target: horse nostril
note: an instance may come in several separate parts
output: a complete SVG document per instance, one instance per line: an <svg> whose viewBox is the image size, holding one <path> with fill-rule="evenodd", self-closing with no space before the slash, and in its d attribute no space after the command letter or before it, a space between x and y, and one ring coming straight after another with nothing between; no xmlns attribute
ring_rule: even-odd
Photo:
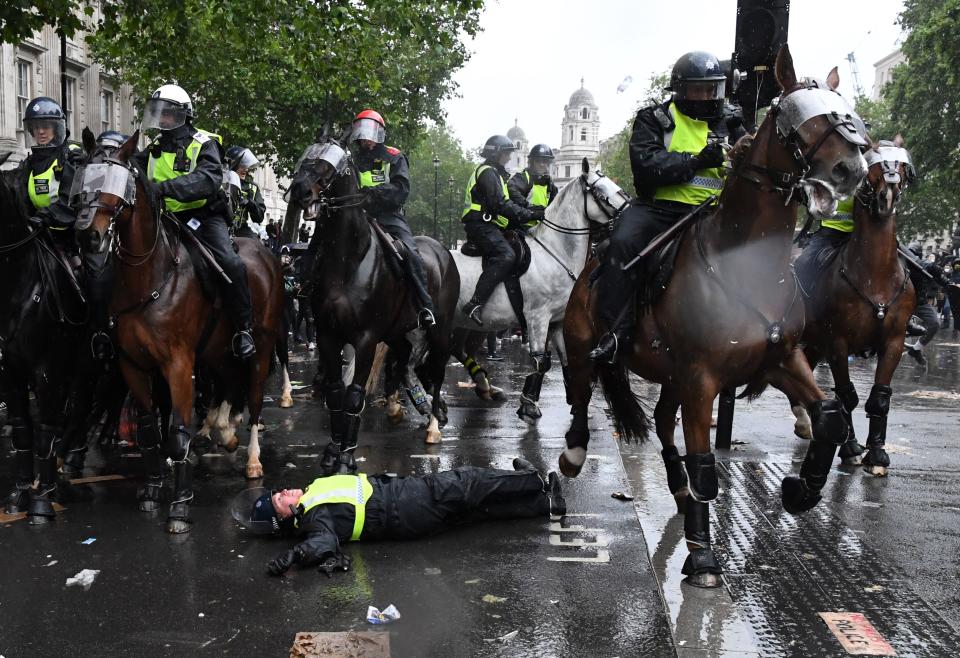
<svg viewBox="0 0 960 658"><path fill-rule="evenodd" d="M850 168L846 164L841 162L835 165L833 172L835 180L840 183L844 183L849 180L851 173Z"/></svg>

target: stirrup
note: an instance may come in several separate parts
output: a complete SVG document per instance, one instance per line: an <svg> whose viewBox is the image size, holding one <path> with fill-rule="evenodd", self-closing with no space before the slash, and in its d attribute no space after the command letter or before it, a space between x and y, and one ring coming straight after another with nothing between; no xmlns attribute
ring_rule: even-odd
<svg viewBox="0 0 960 658"><path fill-rule="evenodd" d="M472 302L464 306L462 310L466 316L466 317L482 327L483 323L480 317L481 311L482 313L483 304Z"/></svg>
<svg viewBox="0 0 960 658"><path fill-rule="evenodd" d="M592 361L613 364L617 356L619 345L619 340L616 334L612 332L602 336L596 348L590 352L589 357Z"/></svg>
<svg viewBox="0 0 960 658"><path fill-rule="evenodd" d="M436 325L436 320L432 310L423 307L418 314L418 327L422 329L426 329Z"/></svg>
<svg viewBox="0 0 960 658"><path fill-rule="evenodd" d="M90 342L90 347L93 358L98 361L107 361L112 359L115 354L114 346L110 337L104 330L98 330L91 335Z"/></svg>
<svg viewBox="0 0 960 658"><path fill-rule="evenodd" d="M243 359L247 359L253 356L256 352L256 346L252 336L252 332L248 329L244 329L236 332L232 340L232 349L234 356Z"/></svg>

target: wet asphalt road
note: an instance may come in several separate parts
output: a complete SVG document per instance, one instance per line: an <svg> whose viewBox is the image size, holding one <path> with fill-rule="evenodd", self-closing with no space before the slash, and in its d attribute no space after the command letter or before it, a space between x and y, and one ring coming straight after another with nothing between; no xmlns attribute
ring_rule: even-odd
<svg viewBox="0 0 960 658"><path fill-rule="evenodd" d="M80 487L52 527L34 528L19 520L0 525L0 549L5 557L0 598L0 655L286 655L297 631L389 631L392 656L655 656L846 655L816 613L841 610L862 612L901 655L951 655L960 644L960 529L959 442L960 346L946 331L934 346L928 374L906 359L897 374L887 443L893 464L888 478L869 478L856 469L834 470L821 506L798 520L779 511L779 478L798 467L806 444L792 436L792 417L784 397L772 391L753 404L738 403L732 451L720 453L723 492L714 510L714 538L726 571L724 588L704 592L679 583L683 557L682 520L666 490L658 443L617 446L601 407L593 413L590 457L579 479L563 481L570 515L556 526L546 519L487 523L416 542L352 544L353 571L329 579L309 569L277 579L265 575L264 563L286 547L285 541L250 538L241 532L226 510L231 496L248 486L231 456L207 459L213 472L197 473L193 532L176 538L163 533L163 520L138 513L134 497L140 471L137 457L91 454L87 475L120 474L129 478ZM441 447L425 447L416 417L389 426L380 407L367 405L358 454L365 472L427 473L466 464L505 467L519 454L542 468L554 469L569 418L558 371L548 374L542 401L544 419L531 431L514 413L526 356L515 342L506 349L507 360L488 369L511 396L503 406L477 400L460 365L449 365L446 392L451 414ZM304 387L290 411L267 403L263 461L266 486L303 485L311 480L326 438L326 414ZM386 627L365 622L366 607L393 603L404 617ZM856 361L851 368L862 401L869 395L872 362ZM90 590L65 586L65 580L85 568L101 570ZM10 486L12 462L7 442L0 463L0 487ZM313 366L301 360L293 377L308 383ZM616 490L634 491L634 504L610 498ZM854 414L859 437L866 437L863 408ZM829 388L829 372L821 368L817 378Z"/></svg>

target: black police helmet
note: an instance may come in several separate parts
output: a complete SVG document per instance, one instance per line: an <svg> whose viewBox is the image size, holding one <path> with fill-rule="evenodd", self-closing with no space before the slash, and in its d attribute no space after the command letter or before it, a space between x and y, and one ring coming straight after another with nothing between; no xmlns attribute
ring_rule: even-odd
<svg viewBox="0 0 960 658"><path fill-rule="evenodd" d="M63 144L66 139L66 116L60 105L50 97L39 97L30 101L25 110L22 121L25 133L29 136L28 145L35 151L43 149L51 149L56 148ZM53 139L47 143L42 145L35 142L34 131L38 126L53 124L54 132Z"/></svg>
<svg viewBox="0 0 960 658"><path fill-rule="evenodd" d="M528 157L533 158L555 159L555 155L552 149L547 144L536 144L531 149Z"/></svg>
<svg viewBox="0 0 960 658"><path fill-rule="evenodd" d="M108 130L101 133L96 139L97 143L101 146L107 148L118 148L124 144L129 138L129 136L114 130Z"/></svg>
<svg viewBox="0 0 960 658"><path fill-rule="evenodd" d="M499 154L516 150L517 148L513 141L508 137L504 135L492 135L486 142L481 152L481 156L486 159L495 159Z"/></svg>
<svg viewBox="0 0 960 658"><path fill-rule="evenodd" d="M680 111L688 116L701 120L715 119L722 115L725 91L726 77L718 59L712 54L701 51L694 51L685 54L678 59L673 68L668 89L674 92L674 101Z"/></svg>

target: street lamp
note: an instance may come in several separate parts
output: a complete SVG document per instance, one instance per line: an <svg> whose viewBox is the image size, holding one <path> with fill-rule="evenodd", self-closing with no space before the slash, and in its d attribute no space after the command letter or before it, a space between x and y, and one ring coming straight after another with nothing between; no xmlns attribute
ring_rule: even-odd
<svg viewBox="0 0 960 658"><path fill-rule="evenodd" d="M439 193L438 188L438 181L440 161L436 154L434 154L433 161L435 172L434 204L433 231L434 240L438 238L438 229L437 225L438 217L438 197Z"/></svg>
<svg viewBox="0 0 960 658"><path fill-rule="evenodd" d="M447 179L448 185L448 211L449 219L448 228L449 248L453 249L454 239L454 232L453 227L456 223L456 220L453 203L453 196L455 180L451 174Z"/></svg>

